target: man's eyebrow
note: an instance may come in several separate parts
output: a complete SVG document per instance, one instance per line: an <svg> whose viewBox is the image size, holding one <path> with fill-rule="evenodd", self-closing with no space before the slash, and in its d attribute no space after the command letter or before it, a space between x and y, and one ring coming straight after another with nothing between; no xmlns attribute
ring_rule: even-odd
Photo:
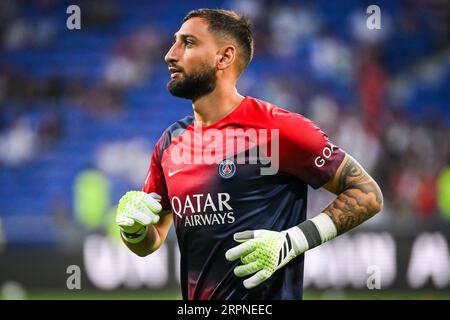
<svg viewBox="0 0 450 320"><path fill-rule="evenodd" d="M197 38L197 37L192 34L187 33L183 34L181 34L175 33L174 36L175 40L177 37L178 36L183 39L185 39L189 37L190 38L198 39Z"/></svg>

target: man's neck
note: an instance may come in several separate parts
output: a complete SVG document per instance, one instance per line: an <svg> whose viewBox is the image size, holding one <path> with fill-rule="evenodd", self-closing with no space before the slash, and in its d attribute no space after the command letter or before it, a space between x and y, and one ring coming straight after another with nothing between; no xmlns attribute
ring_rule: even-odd
<svg viewBox="0 0 450 320"><path fill-rule="evenodd" d="M225 117L238 107L244 98L243 96L238 93L235 87L231 90L222 90L217 88L209 94L200 98L193 103L194 114L196 123L201 126L208 126L220 120Z"/></svg>

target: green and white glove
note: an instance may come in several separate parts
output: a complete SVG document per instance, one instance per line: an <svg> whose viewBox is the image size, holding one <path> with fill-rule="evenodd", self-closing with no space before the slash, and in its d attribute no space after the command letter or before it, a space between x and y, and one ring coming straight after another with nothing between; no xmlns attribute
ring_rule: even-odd
<svg viewBox="0 0 450 320"><path fill-rule="evenodd" d="M306 239L301 231L298 227L294 227L282 232L266 230L259 230L239 232L234 234L234 240L242 243L228 250L225 255L228 261L234 261L240 258L243 264L236 267L234 270L235 275L239 277L243 277L254 274L243 282L244 286L248 289L254 288L270 277L277 270L281 268L294 258L308 249L308 244Z"/></svg>
<svg viewBox="0 0 450 320"><path fill-rule="evenodd" d="M137 243L141 241L145 238L148 225L157 223L160 218L158 214L162 209L161 205L159 202L162 197L155 193L148 194L142 191L128 191L120 200L118 206L116 217L116 223L120 228L122 237L128 242L133 243Z"/></svg>
<svg viewBox="0 0 450 320"><path fill-rule="evenodd" d="M331 218L325 213L321 213L311 219L305 221L296 226L283 231L257 230L240 232L234 234L234 240L242 243L228 250L225 255L228 261L236 261L239 257L244 265L237 266L234 270L235 275L239 277L244 277L254 273L255 274L243 282L244 286L248 289L254 288L266 280L276 271L284 266L290 261L299 255L306 251L333 239L337 236L337 230Z"/></svg>

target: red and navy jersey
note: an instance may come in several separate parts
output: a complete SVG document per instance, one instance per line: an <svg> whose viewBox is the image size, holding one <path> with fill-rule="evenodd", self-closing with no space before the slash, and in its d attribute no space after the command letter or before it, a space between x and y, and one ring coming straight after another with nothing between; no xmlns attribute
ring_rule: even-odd
<svg viewBox="0 0 450 320"><path fill-rule="evenodd" d="M240 231L262 229L281 231L297 225L306 219L307 197L307 186L319 188L331 179L346 154L338 147L331 143L326 134L307 118L251 97L246 97L229 115L209 126L198 126L191 115L178 121L165 131L155 146L147 179L143 188L146 193L155 192L162 196L163 210L172 210L181 257L181 286L184 299L302 299L304 255L299 256L254 289L248 290L243 285L243 278L235 277L233 270L241 261L229 262L225 259L225 252L238 244L233 239L233 234Z"/></svg>

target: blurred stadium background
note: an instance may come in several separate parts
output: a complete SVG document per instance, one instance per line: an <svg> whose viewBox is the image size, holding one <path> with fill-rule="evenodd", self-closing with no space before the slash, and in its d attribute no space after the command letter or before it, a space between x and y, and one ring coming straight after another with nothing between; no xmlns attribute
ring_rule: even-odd
<svg viewBox="0 0 450 320"><path fill-rule="evenodd" d="M212 1L180 1L108 0L64 1L50 0L22 1L2 0L0 6L0 296L5 299L179 299L178 254L173 229L165 247L145 259L135 257L120 244L113 220L115 204L125 191L139 188L145 178L153 145L167 125L192 112L190 102L171 97L165 88L169 77L163 58L184 15L191 9L203 7L236 9L247 14L254 23L255 58L239 82L241 93L268 100L311 118L340 146L359 160L381 185L385 198L384 211L356 230L306 254L305 299L450 299L450 122L449 87L450 80L449 4L446 0L408 1L264 1L248 0ZM310 192L308 215L314 215L334 197L325 192ZM376 3L381 9L381 30L371 30L366 27L366 7ZM75 3L81 8L81 30L68 30L66 8ZM81 290L68 290L66 284L70 264L81 268ZM367 278L380 274L381 290L368 290Z"/></svg>

